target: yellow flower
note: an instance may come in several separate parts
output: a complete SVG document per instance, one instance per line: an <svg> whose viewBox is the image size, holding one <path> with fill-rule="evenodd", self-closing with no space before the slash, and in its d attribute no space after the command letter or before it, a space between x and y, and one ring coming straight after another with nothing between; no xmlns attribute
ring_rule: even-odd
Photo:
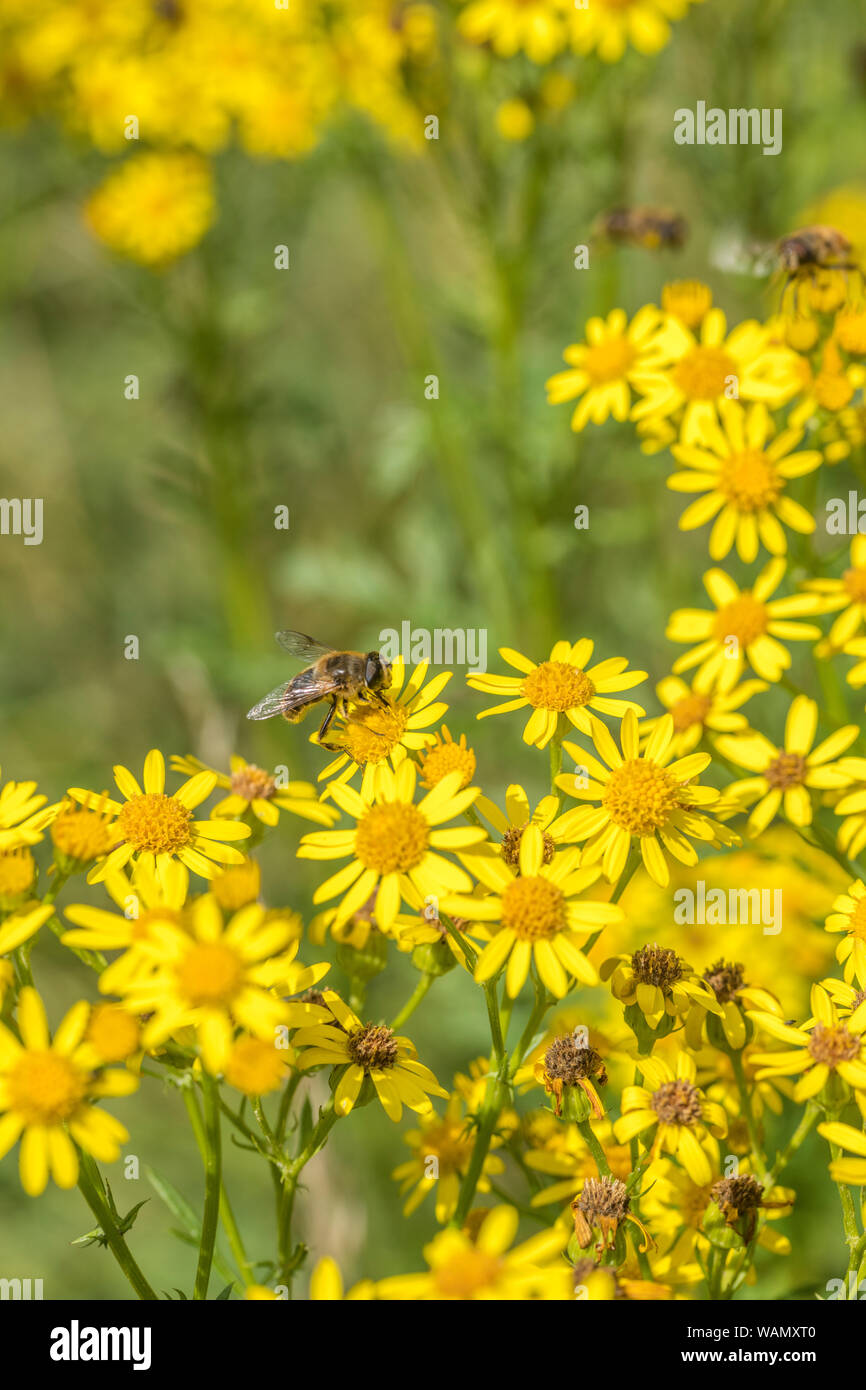
<svg viewBox="0 0 866 1390"><path fill-rule="evenodd" d="M525 1165L533 1171L557 1179L533 1195L530 1205L535 1208L571 1201L580 1190L586 1179L595 1176L598 1170L594 1159L576 1125L554 1120L550 1112L546 1111L527 1117L531 1122L526 1138L530 1149L525 1155ZM629 1147L615 1143L609 1120L593 1123L592 1132L602 1147L607 1163L615 1177L627 1179L631 1171L631 1157ZM553 1122L555 1127L549 1134L544 1131L542 1117Z"/></svg>
<svg viewBox="0 0 866 1390"><path fill-rule="evenodd" d="M722 735L716 739L716 747L724 757L753 773L754 777L729 784L726 792L747 804L757 800L746 827L748 837L754 839L764 831L782 806L786 818L798 827L811 825L813 809L809 789L835 789L848 786L853 779L837 761L859 735L858 725L845 725L813 748L818 718L818 704L804 695L798 695L791 703L786 720L784 745L780 749L761 733L751 730L742 734Z"/></svg>
<svg viewBox="0 0 866 1390"><path fill-rule="evenodd" d="M719 309L711 309L703 319L699 340L678 320L669 316L658 340L658 350L667 365L642 367L635 375L635 384L642 397L631 412L631 420L664 419L683 411L679 442L686 445L704 444L719 424L719 406L731 398L763 402L772 409L780 407L795 394L799 386L797 354L775 342L771 330L752 320L740 324L728 335L725 314Z"/></svg>
<svg viewBox="0 0 866 1390"><path fill-rule="evenodd" d="M330 1257L324 1257L317 1262L311 1276L309 1296L312 1301L344 1301L371 1300L376 1297L375 1286L371 1280L363 1280L345 1293L342 1276L335 1260Z"/></svg>
<svg viewBox="0 0 866 1390"><path fill-rule="evenodd" d="M848 775L851 785L844 790L834 806L835 814L845 817L837 833L837 846L848 856L856 859L866 842L866 779L866 758L858 757L841 758L839 765L841 772Z"/></svg>
<svg viewBox="0 0 866 1390"><path fill-rule="evenodd" d="M465 734L461 734L456 743L447 727L443 725L441 732L436 734L434 740L418 752L417 756L421 774L421 785L429 789L437 785L445 775L455 770L461 771L461 788L469 786L472 782L476 771L476 757L472 748L468 747Z"/></svg>
<svg viewBox="0 0 866 1390"><path fill-rule="evenodd" d="M191 778L203 770L214 775L216 786L228 790L229 794L213 808L212 815L216 818L239 818L250 813L263 824L272 827L279 823L279 810L285 810L304 819L324 825L331 825L340 817L334 808L321 804L311 784L304 782L280 782L277 777L236 755L230 757L230 775L217 772L193 756L182 757L174 755L170 759L172 769Z"/></svg>
<svg viewBox="0 0 866 1390"><path fill-rule="evenodd" d="M866 356L866 308L848 308L840 310L836 315L833 331L834 339L844 351L856 356Z"/></svg>
<svg viewBox="0 0 866 1390"><path fill-rule="evenodd" d="M139 950L151 969L113 987L122 994L125 1007L137 1014L149 1014L142 1039L145 1049L153 1049L183 1027L195 1026L203 1065L214 1075L223 1069L231 1055L236 1026L276 1047L278 1028L296 1027L328 1016L322 1007L301 1001L287 1002L274 991L295 994L318 982L329 968L325 962L306 968L295 961L299 942L292 938L291 923L272 916L256 903L243 908L225 924L219 907L209 894L191 904L189 932L167 922L154 923Z"/></svg>
<svg viewBox="0 0 866 1390"><path fill-rule="evenodd" d="M694 1058L684 1051L677 1055L675 1070L660 1057L638 1058L636 1063L646 1085L624 1087L622 1099L622 1117L613 1124L618 1142L625 1143L650 1129L656 1130L650 1152L653 1159L667 1152L677 1159L697 1185L709 1184L713 1171L701 1141L708 1135L724 1136L727 1130L727 1119L721 1106L708 1100L695 1083L696 1069Z"/></svg>
<svg viewBox="0 0 866 1390"><path fill-rule="evenodd" d="M627 670L627 658L611 658L589 667L595 644L585 637L574 644L561 640L554 645L549 658L538 664L510 648L499 648L499 655L522 674L518 676L487 674L474 674L467 677L469 686L488 694L509 696L506 701L478 714L479 719L529 706L532 711L522 733L524 742L544 749L556 733L561 714L582 733L589 734L592 726L591 710L620 717L629 709L643 716L645 710L632 701L610 698L612 693L632 688L647 679L647 672Z"/></svg>
<svg viewBox="0 0 866 1390"><path fill-rule="evenodd" d="M745 681L725 693L708 685L699 678L695 678L690 688L679 676L671 675L663 679L656 687L657 698L672 718L674 728L672 747L673 755L680 758L693 751L708 733L731 733L747 727L747 717L737 712L745 702L768 688L766 682L755 680ZM639 731L642 742L648 741L663 716L657 716L640 722Z"/></svg>
<svg viewBox="0 0 866 1390"><path fill-rule="evenodd" d="M696 1006L704 1013L709 1012L722 1016L723 1010L711 988L674 950L647 944L628 955L615 956L604 962L600 971L602 980L610 978L612 994L626 1007L626 1022L631 1026L628 1010L638 1009L650 1029L662 1038L678 1022L694 1011Z"/></svg>
<svg viewBox="0 0 866 1390"><path fill-rule="evenodd" d="M762 1009L782 1015L781 1005L768 991L746 984L743 965L720 958L703 973L702 979L712 992L719 1007L720 1025L726 1046L742 1052L748 1040L749 1034L743 1012L743 1008ZM694 1053L699 1053L707 1038L713 1043L721 1043L717 1025L710 1030L706 1001L698 998L696 1007L690 1008L686 1018L684 1034L686 1044ZM761 1106L758 1086L754 1084L753 1108L759 1115Z"/></svg>
<svg viewBox="0 0 866 1390"><path fill-rule="evenodd" d="M285 1082L289 1065L289 1058L286 1050L277 1049L272 1039L266 1040L243 1033L233 1042L224 1067L225 1080L232 1086L251 1097L257 1097L280 1089Z"/></svg>
<svg viewBox="0 0 866 1390"><path fill-rule="evenodd" d="M214 220L214 195L210 168L204 160L194 154L149 152L131 159L115 170L91 196L86 206L86 219L91 229L111 250L151 268L162 267L191 250L200 242Z"/></svg>
<svg viewBox="0 0 866 1390"><path fill-rule="evenodd" d="M44 923L54 915L54 908L52 904L33 904L9 915L0 927L0 957L8 955L36 934Z"/></svg>
<svg viewBox="0 0 866 1390"><path fill-rule="evenodd" d="M593 740L602 762L571 743L562 745L580 768L580 775L562 774L555 781L570 797L600 803L571 811L567 831L574 840L585 841L581 863L585 866L601 861L605 878L614 883L623 873L633 838L638 840L644 866L653 880L664 887L670 879L665 851L684 864L697 863L697 853L690 839L711 841L717 828L701 809L719 799L716 789L698 785L696 779L712 760L708 753L694 753L672 762L674 723L670 714L663 717L642 752L639 748L638 723L631 710L622 719L620 736L622 752L605 726L593 719Z"/></svg>
<svg viewBox="0 0 866 1390"><path fill-rule="evenodd" d="M414 907L418 900L448 892L470 891L471 883L464 871L438 851L464 850L486 838L484 830L473 826L445 828L444 823L462 814L475 800L480 789L472 787L460 790L461 772L450 772L415 805L417 767L407 759L394 771L382 765L375 797L368 801L344 783L334 783L330 792L340 808L357 821L354 829L316 832L305 836L298 851L298 857L325 860L351 857L351 862L316 888L313 898L315 905L344 894L333 923L341 927L376 891L375 920L383 931L391 929L404 898Z"/></svg>
<svg viewBox="0 0 866 1390"><path fill-rule="evenodd" d="M463 37L475 44L489 44L496 56L509 58L522 51L536 64L546 64L563 48L565 39L563 20L568 0L470 0L458 17L458 30Z"/></svg>
<svg viewBox="0 0 866 1390"><path fill-rule="evenodd" d="M293 1045L299 1049L297 1064L301 1071L322 1064L340 1068L339 1079L334 1090L334 1105L338 1115L347 1116L358 1101L366 1101L366 1091L377 1096L385 1112L392 1121L399 1122L404 1105L421 1115L432 1113L431 1094L444 1098L448 1096L429 1069L417 1060L417 1051L409 1039L397 1035L385 1024L365 1023L332 991L325 991L324 1002L330 1013L326 1020L301 1029L293 1037Z"/></svg>
<svg viewBox="0 0 866 1390"><path fill-rule="evenodd" d="M43 1003L34 988L24 987L19 997L18 1022L22 1042L0 1023L0 1159L21 1139L19 1165L22 1187L31 1196L39 1195L45 1188L50 1174L61 1189L73 1188L78 1181L79 1163L76 1145L102 1163L116 1160L129 1133L110 1115L96 1108L94 1102L104 1097L129 1095L139 1083L129 1070L94 1071L88 1048L81 1048L91 1008L85 1000L70 1008L51 1042Z"/></svg>
<svg viewBox="0 0 866 1390"><path fill-rule="evenodd" d="M654 305L642 307L628 326L625 311L617 307L605 319L593 317L586 323L586 342L566 347L563 356L570 369L555 374L546 383L549 404L557 404L580 397L571 419L571 429L581 431L587 423L602 424L612 415L615 420L623 421L629 418L632 387L640 376L660 368L667 358L661 348L663 317Z"/></svg>
<svg viewBox="0 0 866 1390"><path fill-rule="evenodd" d="M116 847L118 838L111 813L107 808L107 792L98 798L94 796L90 802L80 806L71 801L62 804L51 826L50 832L59 864L70 872L78 871L105 857Z"/></svg>
<svg viewBox="0 0 866 1390"><path fill-rule="evenodd" d="M531 107L523 100L515 98L502 102L497 108L495 116L497 131L503 139L518 142L526 140L533 132L535 121Z"/></svg>
<svg viewBox="0 0 866 1390"><path fill-rule="evenodd" d="M844 980L850 983L855 977L866 988L866 884L859 879L852 882L845 893L837 897L832 904L832 910L825 923L825 929L832 933L846 933L836 949L836 958L843 966Z"/></svg>
<svg viewBox="0 0 866 1390"><path fill-rule="evenodd" d="M790 654L780 640L816 640L822 636L818 626L790 620L823 612L819 596L802 594L776 599L770 598L784 579L786 567L782 558L773 558L759 573L751 589L740 590L732 578L717 567L705 573L703 583L716 610L680 609L671 615L666 632L668 639L678 643L698 643L674 663L673 670L677 674L697 666L699 678L704 686L716 685L724 692L731 691L741 678L747 660L759 677L774 684L791 665Z"/></svg>
<svg viewBox="0 0 866 1390"><path fill-rule="evenodd" d="M466 1172L474 1149L475 1137L466 1117L461 1097L455 1094L450 1098L443 1117L432 1111L422 1116L418 1127L404 1133L403 1139L413 1152L413 1157L393 1170L392 1177L399 1182L401 1195L409 1194L403 1208L404 1214L408 1217L420 1206L429 1192L436 1190L435 1217L440 1224L448 1223L456 1209L461 1183ZM485 1157L477 1190L484 1193L490 1190L489 1176L503 1173L503 1160L489 1152ZM494 1134L491 1147L495 1148L500 1141Z"/></svg>
<svg viewBox="0 0 866 1390"><path fill-rule="evenodd" d="M699 326L712 306L713 298L711 289L701 282L694 280L669 282L663 286L661 294L661 307L664 313L675 316L687 329L695 329Z"/></svg>
<svg viewBox="0 0 866 1390"><path fill-rule="evenodd" d="M500 926L478 957L473 976L480 983L495 977L508 961L505 991L514 999L523 987L533 961L540 978L557 998L562 998L569 990L569 976L589 986L597 983L597 973L581 950L587 937L608 924L623 920L622 910L609 902L581 900L576 897L600 877L598 868L577 868L581 856L577 849L564 850L545 863L544 835L538 825L530 822L521 836L516 865L512 866L494 847L460 856L487 892L487 896L448 895L443 901L443 910L466 919Z"/></svg>
<svg viewBox="0 0 866 1390"><path fill-rule="evenodd" d="M224 911L235 911L246 905L259 899L261 891L261 869L257 861L250 858L240 864L228 866L209 881L209 890Z"/></svg>
<svg viewBox="0 0 866 1390"><path fill-rule="evenodd" d="M100 882L133 859L162 874L175 857L189 869L207 879L214 878L220 864L242 863L244 855L223 841L243 840L250 835L250 826L233 821L211 819L195 821L192 812L213 792L217 775L209 771L198 772L171 794L165 793L165 761L160 751L150 750L144 764L143 789L129 770L120 764L113 769L115 781L124 801L106 800L104 808L115 817L114 828L121 843L88 874L88 883ZM88 804L94 793L78 788L70 788L68 794L74 800Z"/></svg>
<svg viewBox="0 0 866 1390"><path fill-rule="evenodd" d="M416 753L433 743L433 735L425 731L440 720L448 710L448 705L437 698L451 678L452 672L440 672L424 684L430 664L423 662L415 667L408 679L404 660L399 655L392 664L392 681L388 690L382 692L386 705L350 704L348 720L337 719L329 732L328 742L342 746L343 751L320 772L319 781L335 777L339 783L350 780L359 767L364 768L360 791L365 800L371 800L377 787L379 767L389 765L396 769L408 753ZM322 796L331 796L330 784ZM310 741L317 742L314 734Z"/></svg>
<svg viewBox="0 0 866 1390"><path fill-rule="evenodd" d="M859 1186L866 1185L866 1133L850 1125L838 1122L827 1122L818 1125L818 1132L832 1145L857 1156L852 1158L841 1157L833 1159L829 1167L830 1176L834 1182Z"/></svg>
<svg viewBox="0 0 866 1390"><path fill-rule="evenodd" d="M671 474L667 487L679 492L699 492L705 494L684 510L679 522L680 530L692 530L715 518L709 541L710 556L715 560L724 559L735 542L739 558L748 563L756 559L761 542L773 555L785 554L788 545L780 521L801 534L812 534L816 524L814 516L784 493L788 480L815 470L823 460L819 450L792 452L803 437L803 430L785 430L768 445L767 440L774 426L764 404L752 405L747 411L735 401L722 401L717 408L723 428L709 421L702 427L702 445L673 445L670 452L689 470Z"/></svg>
<svg viewBox="0 0 866 1390"><path fill-rule="evenodd" d="M572 47L581 55L595 51L603 62L615 62L620 60L629 44L643 55L656 53L666 45L672 35L669 21L682 19L691 5L700 0L589 0L588 4L572 11L569 24Z"/></svg>
<svg viewBox="0 0 866 1390"><path fill-rule="evenodd" d="M559 798L553 794L543 797L533 812L526 791L516 783L507 788L505 800L505 814L487 797L480 795L475 804L475 810L490 823L501 837L499 847L500 855L513 870L518 865L521 840L529 824L537 825L542 833L544 863L550 863L558 849L568 842L567 825L559 814Z"/></svg>
<svg viewBox="0 0 866 1390"><path fill-rule="evenodd" d="M158 877L153 869L144 863L136 867L131 882L123 872L115 871L107 875L104 885L121 914L86 904L73 904L64 908L64 915L78 929L65 932L61 939L63 945L79 949L124 952L102 974L101 983L105 993L122 993L126 983L149 967L149 957L145 949L153 928L164 923L181 927L185 922L184 910L189 884L189 873L181 863L173 860Z"/></svg>
<svg viewBox="0 0 866 1390"><path fill-rule="evenodd" d="M92 1006L84 1036L84 1044L92 1049L94 1065L100 1066L110 1063L126 1062L141 1051L141 1021L120 1006L111 1002Z"/></svg>
<svg viewBox="0 0 866 1390"><path fill-rule="evenodd" d="M866 1092L866 1039L863 1034L866 1023L866 1002L860 1004L854 1012L842 1022L835 1004L825 989L816 983L810 992L814 1019L800 1027L794 1027L773 1014L751 1010L749 1016L772 1037L789 1045L789 1049L756 1055L754 1060L760 1065L757 1077L799 1076L793 1098L799 1103L817 1096L834 1072L857 1092Z"/></svg>
<svg viewBox="0 0 866 1390"><path fill-rule="evenodd" d="M13 849L0 850L0 913L10 911L22 906L34 895L38 874L38 869L32 852L26 846Z"/></svg>
<svg viewBox="0 0 866 1390"><path fill-rule="evenodd" d="M838 612L821 649L815 654L822 656L842 648L855 637L866 618L866 535L858 534L852 540L850 550L850 565L839 578L815 578L804 581L802 586L805 591L822 596L822 612ZM864 681L866 681L866 668L864 668ZM849 682L853 672L848 672Z"/></svg>
<svg viewBox="0 0 866 1390"><path fill-rule="evenodd" d="M47 799L44 795L36 793L36 781L18 783L11 781L0 787L0 850L7 850L21 846L34 845L42 839L42 834L59 810L58 806L46 806Z"/></svg>
<svg viewBox="0 0 866 1390"><path fill-rule="evenodd" d="M486 1213L474 1241L465 1230L448 1229L438 1233L423 1251L429 1267L427 1272L393 1277L377 1283L377 1296L382 1299L404 1301L537 1300L565 1300L574 1298L571 1270L560 1258L568 1239L568 1228L560 1222L510 1250L519 1226L519 1215L513 1207L499 1205Z"/></svg>

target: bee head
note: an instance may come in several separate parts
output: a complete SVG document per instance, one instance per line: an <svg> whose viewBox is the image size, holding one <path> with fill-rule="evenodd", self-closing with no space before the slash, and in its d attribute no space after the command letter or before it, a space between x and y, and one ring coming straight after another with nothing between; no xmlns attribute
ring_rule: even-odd
<svg viewBox="0 0 866 1390"><path fill-rule="evenodd" d="M368 688L373 690L389 688L392 678L391 663L377 651L371 651L366 654L365 677L365 682Z"/></svg>

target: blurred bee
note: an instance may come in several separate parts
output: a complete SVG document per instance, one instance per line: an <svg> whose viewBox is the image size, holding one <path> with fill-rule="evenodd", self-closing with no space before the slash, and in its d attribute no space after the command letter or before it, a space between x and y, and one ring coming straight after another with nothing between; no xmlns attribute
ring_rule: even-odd
<svg viewBox="0 0 866 1390"><path fill-rule="evenodd" d="M387 701L381 692L391 685L391 663L378 652L340 651L317 642L301 632L286 630L275 634L276 640L290 655L310 663L292 679L275 688L247 713L250 720L263 720L281 714L291 722L297 722L309 707L327 698L331 702L318 733L320 745L335 752L337 746L323 741L336 712L348 719L347 702L378 702L387 708Z"/></svg>
<svg viewBox="0 0 866 1390"><path fill-rule="evenodd" d="M651 250L662 248L678 249L682 247L688 234L688 224L682 216L673 212L645 207L615 209L601 215L596 225L597 233L615 243L638 245Z"/></svg>
<svg viewBox="0 0 866 1390"><path fill-rule="evenodd" d="M860 271L860 267L852 257L851 243L840 231L828 225L815 225L800 229L781 239L776 245L780 267L786 276L782 294L782 305L789 288L794 285L795 305L798 301L797 288L805 280L813 281L821 270Z"/></svg>

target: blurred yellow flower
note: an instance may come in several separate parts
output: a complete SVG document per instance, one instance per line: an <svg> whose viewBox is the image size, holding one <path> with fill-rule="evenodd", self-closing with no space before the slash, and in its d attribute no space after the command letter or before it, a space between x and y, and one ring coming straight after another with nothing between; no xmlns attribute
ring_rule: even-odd
<svg viewBox="0 0 866 1390"><path fill-rule="evenodd" d="M96 236L115 252L150 268L162 268L198 245L214 220L215 206L211 172L206 162L196 154L149 152L131 159L110 174L102 185L89 198L85 213L87 222Z"/></svg>

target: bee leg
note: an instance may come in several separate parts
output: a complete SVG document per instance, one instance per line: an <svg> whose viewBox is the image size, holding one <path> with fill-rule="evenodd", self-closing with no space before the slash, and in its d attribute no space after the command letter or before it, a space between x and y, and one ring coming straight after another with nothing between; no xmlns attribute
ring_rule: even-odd
<svg viewBox="0 0 866 1390"><path fill-rule="evenodd" d="M324 741L324 736L337 712L338 702L337 698L332 697L331 704L325 716L318 732L317 738L320 745L330 751L341 751L338 745L328 743Z"/></svg>

